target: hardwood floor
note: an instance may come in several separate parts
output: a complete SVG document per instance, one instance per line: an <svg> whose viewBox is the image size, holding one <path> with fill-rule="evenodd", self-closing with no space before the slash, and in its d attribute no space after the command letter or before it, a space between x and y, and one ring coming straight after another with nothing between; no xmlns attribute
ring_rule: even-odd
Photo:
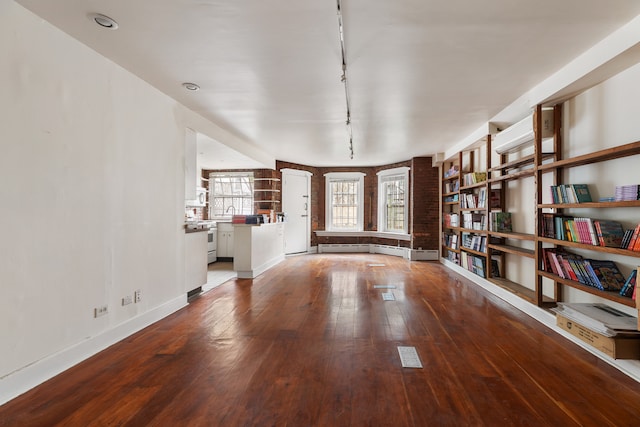
<svg viewBox="0 0 640 427"><path fill-rule="evenodd" d="M0 407L1 426L468 426L637 426L640 422L640 385L592 355L438 263L410 262L399 258L368 254L334 255L295 256L253 280L233 280L206 293L184 309L134 335ZM401 368L397 350L398 345L416 346L424 369ZM382 301L383 291L393 291L397 301ZM393 289L373 289L381 284L397 286Z"/></svg>

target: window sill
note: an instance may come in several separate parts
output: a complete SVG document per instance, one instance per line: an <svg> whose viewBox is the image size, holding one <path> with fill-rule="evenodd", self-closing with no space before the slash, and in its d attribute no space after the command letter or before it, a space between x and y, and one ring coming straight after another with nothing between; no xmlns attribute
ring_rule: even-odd
<svg viewBox="0 0 640 427"><path fill-rule="evenodd" d="M411 234L399 233L384 232L374 231L333 231L319 230L315 231L316 235L320 237L373 237L391 239L395 240L410 241L411 239Z"/></svg>

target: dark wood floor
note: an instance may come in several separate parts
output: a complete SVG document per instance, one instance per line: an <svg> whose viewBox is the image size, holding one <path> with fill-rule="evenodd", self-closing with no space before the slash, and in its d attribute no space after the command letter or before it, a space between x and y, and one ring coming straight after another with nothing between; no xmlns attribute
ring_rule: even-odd
<svg viewBox="0 0 640 427"><path fill-rule="evenodd" d="M640 385L603 362L507 304L436 263L412 262L392 257L360 254L356 255L318 255L293 257L254 280L233 280L196 299L188 307L151 326L1 407L0 426L114 426L470 426L640 426ZM401 368L397 345L416 346L424 369ZM394 284L396 301L383 302L378 284Z"/></svg>

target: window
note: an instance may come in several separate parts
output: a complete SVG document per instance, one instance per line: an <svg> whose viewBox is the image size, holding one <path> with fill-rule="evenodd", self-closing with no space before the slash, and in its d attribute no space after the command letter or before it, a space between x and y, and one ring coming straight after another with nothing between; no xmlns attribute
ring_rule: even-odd
<svg viewBox="0 0 640 427"><path fill-rule="evenodd" d="M378 172L378 230L383 232L408 233L408 174L409 168L402 167Z"/></svg>
<svg viewBox="0 0 640 427"><path fill-rule="evenodd" d="M209 178L210 199L209 208L209 217L213 219L229 218L233 215L252 215L254 210L253 203L253 172L226 173L210 173Z"/></svg>
<svg viewBox="0 0 640 427"><path fill-rule="evenodd" d="M326 184L326 229L336 231L362 231L363 227L364 207L363 209L364 191L364 178L365 174L357 172L351 172L347 173L331 173L325 174Z"/></svg>

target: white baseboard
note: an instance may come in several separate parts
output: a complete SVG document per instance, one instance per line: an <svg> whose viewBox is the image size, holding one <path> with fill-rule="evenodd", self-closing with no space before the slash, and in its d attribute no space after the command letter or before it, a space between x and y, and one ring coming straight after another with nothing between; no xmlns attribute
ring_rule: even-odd
<svg viewBox="0 0 640 427"><path fill-rule="evenodd" d="M410 249L408 255L409 259L413 261L423 260L424 261L437 261L439 258L439 250L424 250L420 249L416 250L414 249Z"/></svg>
<svg viewBox="0 0 640 427"><path fill-rule="evenodd" d="M409 249L407 248L394 246L380 245L376 245L372 244L370 248L370 253L376 253L399 257L408 258L408 253Z"/></svg>
<svg viewBox="0 0 640 427"><path fill-rule="evenodd" d="M251 270L237 270L237 277L243 279L250 279L254 278L258 276L270 268L285 260L285 255L283 254L277 256L257 267Z"/></svg>
<svg viewBox="0 0 640 427"><path fill-rule="evenodd" d="M175 312L187 305L187 295L185 294L131 319L97 335L89 338L59 352L46 357L20 369L0 379L0 405L1 405L35 387L129 336Z"/></svg>
<svg viewBox="0 0 640 427"><path fill-rule="evenodd" d="M484 279L445 258L440 259L442 264L473 282L531 317L589 352L640 383L640 360L630 360L614 359L591 346L557 326L555 315L543 309Z"/></svg>
<svg viewBox="0 0 640 427"><path fill-rule="evenodd" d="M370 244L318 244L318 253L366 253L370 252Z"/></svg>

